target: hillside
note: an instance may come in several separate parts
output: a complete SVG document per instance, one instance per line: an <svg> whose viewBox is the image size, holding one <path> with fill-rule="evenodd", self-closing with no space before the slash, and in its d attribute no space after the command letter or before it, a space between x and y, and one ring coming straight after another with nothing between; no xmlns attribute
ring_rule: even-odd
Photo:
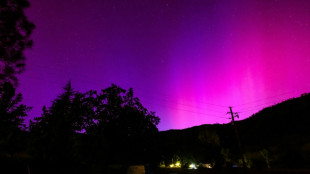
<svg viewBox="0 0 310 174"><path fill-rule="evenodd" d="M241 139L242 151L244 152L248 167L257 168L310 168L310 132L309 128L310 118L310 94L305 94L297 98L294 98L264 109L248 118L243 120L235 122ZM185 163L195 162L210 163L217 167L229 167L233 165L241 165L241 157L236 138L233 128L231 124L216 124L212 125L203 125L181 130L172 130L160 132L160 147L162 154L162 160L168 164L172 161L179 160Z"/></svg>

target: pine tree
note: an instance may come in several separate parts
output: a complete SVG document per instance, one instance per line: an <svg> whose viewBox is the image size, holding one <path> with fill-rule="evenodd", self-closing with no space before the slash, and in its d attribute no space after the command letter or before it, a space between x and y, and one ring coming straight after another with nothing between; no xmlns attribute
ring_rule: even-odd
<svg viewBox="0 0 310 174"><path fill-rule="evenodd" d="M24 119L27 115L27 113L31 108L23 104L20 104L22 100L22 94L16 94L14 86L11 83L7 82L0 87L0 147L2 151L8 153L12 154L18 150L20 146L19 142L22 137L23 132L25 128Z"/></svg>

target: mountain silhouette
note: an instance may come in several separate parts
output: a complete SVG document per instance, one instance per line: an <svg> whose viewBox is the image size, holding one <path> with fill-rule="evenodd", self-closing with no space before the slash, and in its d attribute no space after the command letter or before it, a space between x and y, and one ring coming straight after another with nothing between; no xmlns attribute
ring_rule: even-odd
<svg viewBox="0 0 310 174"><path fill-rule="evenodd" d="M242 148L247 164L248 168L310 168L310 132L309 128L310 118L310 94L303 94L297 98L293 98L272 106L263 109L257 113L246 119L235 122L240 138ZM197 126L181 130L170 130L160 132L160 145L162 152L162 160L168 165L176 156L184 163L194 162L199 163L209 163L216 167L223 168L221 167L241 166L241 156L233 126L230 124L218 124Z"/></svg>

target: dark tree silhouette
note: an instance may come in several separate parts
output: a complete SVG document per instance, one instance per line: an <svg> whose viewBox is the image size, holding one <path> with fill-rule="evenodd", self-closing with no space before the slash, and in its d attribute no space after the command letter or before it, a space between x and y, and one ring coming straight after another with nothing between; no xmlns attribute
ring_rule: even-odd
<svg viewBox="0 0 310 174"><path fill-rule="evenodd" d="M30 107L20 103L22 100L22 94L16 94L14 86L10 82L5 82L0 88L0 146L2 151L8 153L12 155L15 151L19 149L19 139L25 127L24 123L24 119L27 115L27 113L30 109Z"/></svg>
<svg viewBox="0 0 310 174"><path fill-rule="evenodd" d="M30 130L32 137L32 154L38 159L43 159L51 161L60 161L68 163L68 161L86 164L99 167L108 163L121 164L138 163L142 164L147 162L151 162L156 153L153 152L155 148L154 143L158 130L156 126L159 122L159 118L152 112L143 107L138 98L134 97L132 88L127 91L115 85L110 86L99 93L95 91L89 91L85 93L81 93L73 90L69 82L65 87L63 93L54 100L51 107L43 107L43 112L41 117L35 118L35 121L30 123Z"/></svg>
<svg viewBox="0 0 310 174"><path fill-rule="evenodd" d="M87 124L86 115L93 113L93 109L86 100L86 94L84 94L74 91L71 86L70 81L64 88L64 93L62 94L54 100L51 107L47 108L44 105L43 110L42 117L35 118L35 122L31 122L30 127L31 132L34 137L34 147L36 152L40 152L41 158L50 159L64 159L72 158L77 155L75 149L73 148L74 144L79 144L76 134L77 132L81 132L86 127L85 124Z"/></svg>
<svg viewBox="0 0 310 174"><path fill-rule="evenodd" d="M95 128L90 129L97 131L96 135L104 136L108 143L107 147L109 148L108 154L110 162L119 163L124 163L133 162L140 163L147 160L147 156L152 159L151 151L154 149L152 141L158 132L157 126L159 122L159 119L154 112L149 112L140 102L138 98L134 96L132 87L127 91L113 84L111 86L101 91L101 92L97 97L98 105L96 109Z"/></svg>
<svg viewBox="0 0 310 174"><path fill-rule="evenodd" d="M137 131L134 127L138 126L140 121L144 122L143 123L142 129L137 129L140 130L136 133L133 133L133 135L143 132L147 132L151 130L154 132L158 131L156 127L160 121L158 117L156 116L154 112L150 112L142 105L137 97L134 97L133 91L132 87L127 91L113 84L112 86L105 89L101 91L101 93L97 95L96 118L93 120L97 123L93 125L95 125L97 131L103 131L120 126L126 126L126 131ZM124 120L130 121L123 125L118 121L123 121ZM131 134L131 133L124 132L127 135ZM135 119L140 116L140 119L136 120ZM134 123L130 123L131 120ZM144 129L146 131L140 131ZM133 129L130 128L133 127Z"/></svg>
<svg viewBox="0 0 310 174"><path fill-rule="evenodd" d="M34 24L28 20L24 13L25 8L29 7L29 2L26 0L1 0L0 3L0 84L6 81L10 81L16 85L17 81L16 74L20 73L24 70L25 64L25 57L23 53L25 49L32 47L32 41L30 38L31 33L34 28Z"/></svg>

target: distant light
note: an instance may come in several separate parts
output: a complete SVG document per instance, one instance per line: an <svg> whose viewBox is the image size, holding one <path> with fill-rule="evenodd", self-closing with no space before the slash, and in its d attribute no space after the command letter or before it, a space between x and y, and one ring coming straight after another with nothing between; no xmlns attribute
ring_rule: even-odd
<svg viewBox="0 0 310 174"><path fill-rule="evenodd" d="M181 167L181 163L179 162L174 163L176 164L170 164L169 167L172 168L180 168Z"/></svg>
<svg viewBox="0 0 310 174"><path fill-rule="evenodd" d="M189 165L189 169L197 169L196 165L192 163L192 164Z"/></svg>
<svg viewBox="0 0 310 174"><path fill-rule="evenodd" d="M160 168L165 168L167 166L163 163L161 163L160 166Z"/></svg>
<svg viewBox="0 0 310 174"><path fill-rule="evenodd" d="M200 166L204 168L212 168L212 165L208 163L206 164L201 164Z"/></svg>

